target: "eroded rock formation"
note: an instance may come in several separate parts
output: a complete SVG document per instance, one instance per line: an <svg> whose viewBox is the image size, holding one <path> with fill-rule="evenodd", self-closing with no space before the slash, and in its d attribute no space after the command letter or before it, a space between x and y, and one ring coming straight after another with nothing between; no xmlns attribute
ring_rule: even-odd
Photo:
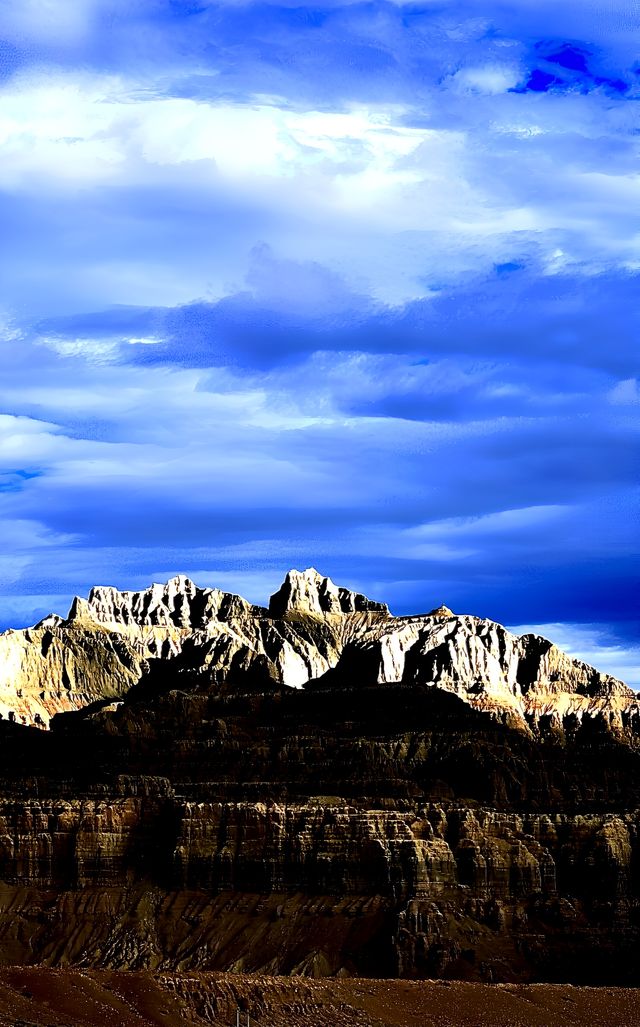
<svg viewBox="0 0 640 1027"><path fill-rule="evenodd" d="M454 976L470 979L554 979L635 981L640 901L634 881L640 850L640 815L523 815L437 804L391 812L336 805L287 806L275 803L189 803L174 797L109 800L4 802L0 808L0 855L4 882L0 891L0 952L3 962L92 965L119 968L235 969L253 972L406 976Z"/></svg>
<svg viewBox="0 0 640 1027"><path fill-rule="evenodd" d="M33 724L37 716L45 723L52 714L81 708L98 699L122 697L135 683L149 678L149 661L164 663L162 674L220 691L262 690L302 686L359 688L387 684L431 686L456 694L474 708L512 716L523 726L547 717L560 727L565 717L604 716L614 730L623 730L623 713L631 717L637 708L635 694L619 681L569 657L547 640L535 635L515 636L496 623L471 616L458 616L443 605L421 616L394 618L386 605L339 587L312 568L302 572L290 571L265 610L218 589L200 588L183 575L140 592L122 592L110 587L93 588L87 600L76 597L67 618L52 617L29 629L0 634L0 712Z"/></svg>
<svg viewBox="0 0 640 1027"><path fill-rule="evenodd" d="M266 609L180 577L137 593L97 587L67 615L0 638L0 963L75 964L120 968L239 969L274 973L445 976L490 980L535 979L638 983L637 954L640 943L640 721L637 697L623 683L571 658L537 635L514 636L500 625L439 606L428 614L395 619L384 605L342 588L312 570L290 573Z"/></svg>

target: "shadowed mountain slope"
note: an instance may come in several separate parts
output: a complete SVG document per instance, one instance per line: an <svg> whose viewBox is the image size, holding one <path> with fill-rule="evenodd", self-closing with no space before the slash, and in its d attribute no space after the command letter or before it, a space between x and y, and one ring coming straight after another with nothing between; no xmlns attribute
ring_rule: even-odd
<svg viewBox="0 0 640 1027"><path fill-rule="evenodd" d="M394 618L385 605L337 586L312 569L290 572L266 608L180 577L137 593L101 587L73 603L69 615L0 636L3 713L0 723L0 963L77 964L125 969L227 969L310 975L446 976L486 980L560 980L637 983L640 939L640 733L637 696L621 682L569 657L538 635L515 636L493 622L440 607L424 615Z"/></svg>

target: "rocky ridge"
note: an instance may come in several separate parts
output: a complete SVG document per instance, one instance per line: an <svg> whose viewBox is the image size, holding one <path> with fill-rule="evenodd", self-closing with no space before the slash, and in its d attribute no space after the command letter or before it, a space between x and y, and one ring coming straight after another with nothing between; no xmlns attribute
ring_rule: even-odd
<svg viewBox="0 0 640 1027"><path fill-rule="evenodd" d="M29 629L8 631L0 635L0 715L28 724L46 725L55 713L79 709L101 698L119 698L147 672L149 659L169 660L177 656L188 641L192 658L213 669L221 679L233 670L233 677L250 671L281 685L297 687L324 673L337 662L346 637L354 636L378 616L389 616L387 607L335 585L312 569L304 573L290 571L279 591L272 598L270 609L255 607L239 596L216 589L200 588L183 575L139 592L123 592L111 587L94 587L86 600L76 596L66 619L53 615ZM312 617L305 625L296 625L296 618Z"/></svg>
<svg viewBox="0 0 640 1027"><path fill-rule="evenodd" d="M438 606L428 614L396 618L381 604L337 586L311 569L290 572L266 608L180 577L137 593L101 587L73 602L69 615L0 637L0 912L0 963L73 964L124 969L227 970L308 975L448 976L474 980L564 980L636 984L640 923L640 732L637 696L621 682L569 657L538 635L515 636L496 623Z"/></svg>
<svg viewBox="0 0 640 1027"><path fill-rule="evenodd" d="M182 575L140 592L122 592L110 587L95 587L86 600L76 596L66 619L53 616L32 628L0 634L0 713L24 723L46 725L54 713L77 710L99 699L118 699L149 674L149 661L163 661L184 681L188 675L227 690L291 687L359 687L396 683L429 685L456 694L472 707L513 717L522 727L543 717L560 724L566 717L600 716L608 720L612 730L623 730L623 716L637 716L636 696L624 684L567 655L545 639L535 635L515 636L496 623L471 616L456 616L444 605L424 615L394 618L385 605L343 588L310 568L306 572L290 571L266 609L251 605L239 596L198 586Z"/></svg>
<svg viewBox="0 0 640 1027"><path fill-rule="evenodd" d="M4 963L78 964L119 969L211 969L318 976L372 975L500 980L534 979L635 982L640 902L634 882L640 850L640 814L571 816L539 814L521 815L435 803L402 811L364 810L342 805L255 803L193 803L175 799L136 798L84 801L5 801L0 804L0 955Z"/></svg>

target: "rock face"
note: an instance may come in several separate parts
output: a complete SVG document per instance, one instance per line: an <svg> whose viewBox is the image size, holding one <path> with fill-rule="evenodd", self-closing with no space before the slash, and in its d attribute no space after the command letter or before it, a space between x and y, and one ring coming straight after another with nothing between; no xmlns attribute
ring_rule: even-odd
<svg viewBox="0 0 640 1027"><path fill-rule="evenodd" d="M565 816L505 814L490 810L432 804L399 811L363 810L348 806L192 803L172 797L110 800L5 802L0 806L0 853L4 882L0 890L0 950L3 962L90 965L117 968L230 969L264 973L337 974L419 977L449 976L483 980L570 979L583 982L636 981L640 902L634 882L639 851L640 814Z"/></svg>
<svg viewBox="0 0 640 1027"><path fill-rule="evenodd" d="M0 711L6 718L12 712L19 722L45 724L53 713L79 709L99 699L117 699L149 675L149 662L163 661L163 674L232 692L308 686L358 688L393 683L428 685L456 694L472 707L515 717L522 725L545 717L559 724L567 717L605 716L614 730L622 730L623 714L634 715L636 696L624 684L570 657L541 637L530 635L518 638L496 623L469 616L456 616L444 605L423 616L392 618L387 606L340 587L311 568L303 572L291 570L265 610L219 589L200 588L183 575L139 592L122 592L110 587L94 587L87 600L75 597L67 618L50 617L33 628L0 634Z"/></svg>
<svg viewBox="0 0 640 1027"><path fill-rule="evenodd" d="M8 631L0 636L0 713L4 719L44 727L48 726L50 718L58 712L80 709L97 700L122 697L140 678L147 668L144 649L130 643L124 633L108 631L95 625L61 622L52 623L48 620L23 631Z"/></svg>
<svg viewBox="0 0 640 1027"><path fill-rule="evenodd" d="M293 570L289 571L281 587L270 599L269 612L272 616L281 617L291 613L299 613L315 615L331 614L338 615L359 612L373 612L389 615L389 610L386 604L375 602L362 595L337 586L328 578L321 575L312 567L303 572Z"/></svg>
<svg viewBox="0 0 640 1027"><path fill-rule="evenodd" d="M148 660L174 660L186 646L187 656L175 665L176 673L188 664L194 672L209 673L221 684L229 679L234 689L241 677L261 688L267 684L300 687L312 678L319 677L336 664L346 640L361 633L377 618L389 616L388 607L342 588L310 569L302 573L291 570L280 590L272 598L269 610L253 606L239 596L212 589L201 589L183 575L139 592L123 592L111 587L94 587L86 600L76 596L66 619L53 616L30 629L0 634L0 713L7 719L11 714L18 722L46 726L55 713L79 709L97 700L119 698L148 671Z"/></svg>
<svg viewBox="0 0 640 1027"><path fill-rule="evenodd" d="M74 964L117 968L240 969L269 973L446 976L480 980L564 980L639 984L637 953L640 940L640 714L636 695L621 682L569 657L538 635L515 636L496 623L438 607L421 616L394 618L385 605L340 587L311 569L290 572L266 609L180 577L137 593L101 587L73 603L69 614L0 638L0 963Z"/></svg>
<svg viewBox="0 0 640 1027"><path fill-rule="evenodd" d="M142 592L123 592L111 587L97 587L92 589L87 600L75 597L67 621L104 625L111 630L126 633L137 641L141 638L152 646L156 638L168 637L177 640L194 630L206 628L211 621L226 621L243 618L260 611L238 596L215 589L201 589L185 576L180 575L171 579L165 584L154 584Z"/></svg>
<svg viewBox="0 0 640 1027"><path fill-rule="evenodd" d="M497 623L469 616L456 616L445 606L424 617L391 619L345 647L334 672L333 682L341 677L344 683L428 685L456 694L475 709L511 714L522 723L537 723L541 717L551 718L559 727L566 717L606 716L612 728L622 730L622 712L637 712L637 697L626 685L567 655L545 639L532 634L516 637Z"/></svg>

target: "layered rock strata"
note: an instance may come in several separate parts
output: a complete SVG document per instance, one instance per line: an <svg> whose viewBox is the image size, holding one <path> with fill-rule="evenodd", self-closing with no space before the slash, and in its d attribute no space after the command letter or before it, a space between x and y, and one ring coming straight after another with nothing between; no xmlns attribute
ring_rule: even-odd
<svg viewBox="0 0 640 1027"><path fill-rule="evenodd" d="M345 806L259 804L191 803L176 799L3 802L0 807L0 960L4 963L76 964L118 968L230 969L266 973L437 976L492 980L552 979L633 983L640 940L638 873L640 814L567 816L502 814L491 810L432 804L402 811L363 810Z"/></svg>
<svg viewBox="0 0 640 1027"><path fill-rule="evenodd" d="M640 936L640 713L637 698L623 683L567 656L543 637L513 635L500 625L439 606L426 615L395 618L384 605L338 586L312 569L290 572L266 609L180 577L137 593L101 587L74 601L68 616L0 636L0 934L0 962L128 968L217 968L275 973L446 976L488 980L561 980L640 983L636 962Z"/></svg>

